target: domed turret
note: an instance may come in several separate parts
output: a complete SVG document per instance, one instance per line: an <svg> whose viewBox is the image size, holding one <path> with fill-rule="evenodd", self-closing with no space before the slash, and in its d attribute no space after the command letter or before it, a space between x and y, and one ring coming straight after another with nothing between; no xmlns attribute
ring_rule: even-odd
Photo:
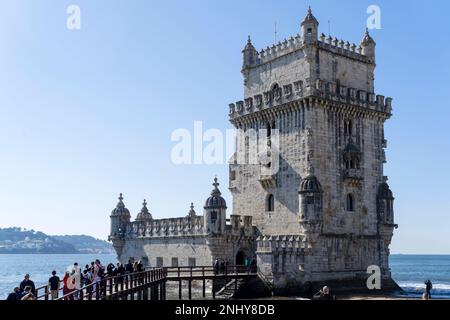
<svg viewBox="0 0 450 320"><path fill-rule="evenodd" d="M300 185L299 192L299 199L300 221L307 222L313 222L318 221L322 219L322 198L323 190L321 185L317 177L312 174L310 174L302 180Z"/></svg>
<svg viewBox="0 0 450 320"><path fill-rule="evenodd" d="M313 175L309 175L303 179L300 185L299 193L321 193L322 191L322 187L318 179Z"/></svg>
<svg viewBox="0 0 450 320"><path fill-rule="evenodd" d="M370 62L375 62L375 52L376 44L374 40L370 35L368 29L366 28L365 36L364 37L361 41L360 45L362 49L361 54L362 52L362 55L366 56L372 61Z"/></svg>
<svg viewBox="0 0 450 320"><path fill-rule="evenodd" d="M257 51L252 44L250 36L249 35L247 42L247 43L242 52L243 54L243 65L242 69L245 70L253 66L256 61L257 55Z"/></svg>
<svg viewBox="0 0 450 320"><path fill-rule="evenodd" d="M394 224L394 208L393 210L394 199L392 191L391 191L387 182L382 182L378 188L377 201L377 209L379 217L382 223L389 224Z"/></svg>
<svg viewBox="0 0 450 320"><path fill-rule="evenodd" d="M111 232L110 237L120 237L124 236L126 229L127 225L130 221L130 214L129 210L125 206L123 200L124 198L121 192L119 196L119 201L114 209L112 210L110 218L111 220Z"/></svg>
<svg viewBox="0 0 450 320"><path fill-rule="evenodd" d="M147 203L145 199L144 198L143 205L143 206L141 210L138 214L136 218L136 221L142 221L140 222L152 220L153 219L152 216L149 211L147 207Z"/></svg>
<svg viewBox="0 0 450 320"><path fill-rule="evenodd" d="M311 7L309 7L308 13L301 24L301 28L303 40L303 43L307 43L309 44L317 42L318 38L318 30L319 22L314 16L312 12Z"/></svg>
<svg viewBox="0 0 450 320"><path fill-rule="evenodd" d="M209 196L205 202L204 209L204 223L205 229L208 234L218 234L222 233L225 229L226 221L226 210L227 208L225 200L221 197L221 193L218 188L219 184L216 177L213 184L214 188L211 193L210 198Z"/></svg>
<svg viewBox="0 0 450 320"><path fill-rule="evenodd" d="M187 218L194 218L196 215L196 213L194 209L194 205L195 204L191 203L189 212L188 213L186 217Z"/></svg>
<svg viewBox="0 0 450 320"><path fill-rule="evenodd" d="M219 208L227 208L225 200L221 197L221 193L219 189L218 190L219 183L217 182L218 180L216 177L213 184L214 188L211 193L211 196L207 198L204 208L206 209Z"/></svg>

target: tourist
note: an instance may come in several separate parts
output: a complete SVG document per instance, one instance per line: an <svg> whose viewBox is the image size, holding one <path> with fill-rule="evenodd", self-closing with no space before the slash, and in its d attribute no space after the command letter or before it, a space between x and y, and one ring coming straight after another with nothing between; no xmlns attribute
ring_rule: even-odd
<svg viewBox="0 0 450 320"><path fill-rule="evenodd" d="M425 283L426 289L426 294L427 294L429 299L431 299L431 291L433 287L432 282L429 280L428 279Z"/></svg>
<svg viewBox="0 0 450 320"><path fill-rule="evenodd" d="M24 291L20 300L23 301L32 300L36 300L33 290L33 287L29 285L27 285L26 287L25 285Z"/></svg>
<svg viewBox="0 0 450 320"><path fill-rule="evenodd" d="M49 279L48 281L48 285L50 289L50 293L51 297L52 300L56 300L58 297L58 295L60 287L60 279L57 275L56 277L56 271L52 271L52 275Z"/></svg>
<svg viewBox="0 0 450 320"><path fill-rule="evenodd" d="M121 263L117 262L117 266L116 268L118 277L117 280L118 283L122 283L123 281L123 276L124 276L126 272L125 270L125 266Z"/></svg>
<svg viewBox="0 0 450 320"><path fill-rule="evenodd" d="M217 259L216 258L213 264L214 272L215 275L218 274L219 270L219 260Z"/></svg>
<svg viewBox="0 0 450 320"><path fill-rule="evenodd" d="M257 264L255 259L253 258L250 263L250 272L255 273L257 270Z"/></svg>
<svg viewBox="0 0 450 320"><path fill-rule="evenodd" d="M220 267L220 273L225 273L225 262L224 260L220 260L220 264L219 269Z"/></svg>
<svg viewBox="0 0 450 320"><path fill-rule="evenodd" d="M20 287L20 292L22 293L24 292L26 287L29 286L31 287L31 291L34 295L35 293L35 285L33 281L31 280L30 279L30 275L28 274L26 274L23 281L20 284L19 289Z"/></svg>
<svg viewBox="0 0 450 320"><path fill-rule="evenodd" d="M113 276L114 276L115 272L115 267L113 263L109 263L107 266L107 273L108 277Z"/></svg>
<svg viewBox="0 0 450 320"><path fill-rule="evenodd" d="M9 301L20 301L21 299L20 289L19 287L15 287L13 291L8 295L6 300Z"/></svg>
<svg viewBox="0 0 450 320"><path fill-rule="evenodd" d="M80 267L79 267L77 262L75 262L72 268L71 275L72 279L73 277L74 291L75 291L74 296L75 299L78 299L79 295L79 291L78 291L81 287L81 272Z"/></svg>
<svg viewBox="0 0 450 320"><path fill-rule="evenodd" d="M314 295L313 299L322 300L334 300L332 296L330 295L330 291L329 287L325 286L324 286L322 290L321 290L317 293Z"/></svg>
<svg viewBox="0 0 450 320"><path fill-rule="evenodd" d="M126 271L127 275L129 273L133 273L134 269L133 270L133 265L131 260L128 260L128 263L126 265Z"/></svg>
<svg viewBox="0 0 450 320"><path fill-rule="evenodd" d="M96 259L95 261L93 273L93 290L96 295L97 295L98 286L101 285L101 280L103 279L105 272L105 270L101 263L99 259Z"/></svg>
<svg viewBox="0 0 450 320"><path fill-rule="evenodd" d="M141 261L140 259L137 264L137 272L142 272L144 271L144 267L142 262Z"/></svg>
<svg viewBox="0 0 450 320"><path fill-rule="evenodd" d="M73 290L74 285L73 283L74 279L70 276L70 272L68 271L66 271L63 280L63 292L64 300L73 300L73 295L67 296L68 295L75 290Z"/></svg>

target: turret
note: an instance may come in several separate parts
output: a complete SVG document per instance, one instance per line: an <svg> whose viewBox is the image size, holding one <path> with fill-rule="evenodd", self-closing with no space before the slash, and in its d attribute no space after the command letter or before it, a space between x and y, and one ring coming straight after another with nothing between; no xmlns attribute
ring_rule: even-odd
<svg viewBox="0 0 450 320"><path fill-rule="evenodd" d="M206 201L204 207L204 224L205 230L207 234L220 234L225 231L226 223L226 210L227 208L225 200L221 197L221 193L218 188L219 184L216 177L213 184L214 188L211 193L210 197Z"/></svg>
<svg viewBox="0 0 450 320"><path fill-rule="evenodd" d="M257 55L258 53L257 51L252 44L250 36L249 35L247 43L242 52L243 54L243 65L242 69L244 70L249 68L254 65L257 59Z"/></svg>
<svg viewBox="0 0 450 320"><path fill-rule="evenodd" d="M316 43L318 39L318 29L319 23L312 13L311 7L309 7L308 13L305 18L301 24L301 30L303 42L303 44L309 44Z"/></svg>
<svg viewBox="0 0 450 320"><path fill-rule="evenodd" d="M322 220L322 198L323 192L322 187L319 181L315 176L311 174L304 178L301 183L299 191L300 215L300 221L307 223L313 223Z"/></svg>
<svg viewBox="0 0 450 320"><path fill-rule="evenodd" d="M125 234L127 225L130 223L130 212L125 206L123 202L123 197L121 192L119 198L119 201L116 206L112 211L110 216L111 222L111 230L110 237L111 239L118 238L123 238Z"/></svg>
<svg viewBox="0 0 450 320"><path fill-rule="evenodd" d="M383 224L394 225L394 212L393 207L394 199L393 194L388 185L387 182L383 182L378 188L377 201L377 209L380 222Z"/></svg>
<svg viewBox="0 0 450 320"><path fill-rule="evenodd" d="M372 37L371 37L367 28L366 27L366 32L364 37L361 41L360 45L362 49L361 54L369 58L370 62L375 63L375 54L376 44Z"/></svg>
<svg viewBox="0 0 450 320"><path fill-rule="evenodd" d="M135 221L140 222L144 222L153 220L152 216L147 207L147 203L145 199L144 200L142 206L143 204L143 206L140 212L138 213Z"/></svg>

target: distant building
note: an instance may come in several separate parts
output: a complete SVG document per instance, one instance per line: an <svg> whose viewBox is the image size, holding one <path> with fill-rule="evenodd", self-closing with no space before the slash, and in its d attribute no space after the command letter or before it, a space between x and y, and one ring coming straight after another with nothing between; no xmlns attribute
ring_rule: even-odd
<svg viewBox="0 0 450 320"><path fill-rule="evenodd" d="M154 220L147 209L145 203L135 222L130 222L130 214L122 202L122 196L111 215L111 238L120 260L124 261L131 257L142 259L150 266L211 265L216 258L226 260L231 264L242 264L244 260L256 258L259 273L264 280L271 282L276 292L296 291L318 283L355 284L365 286L368 266L375 265L381 267L384 289L397 287L391 278L389 266L389 248L394 231L393 196L383 172L387 142L384 135L384 122L391 117L392 99L374 93L375 43L367 30L359 46L318 33L319 23L310 10L301 25L301 33L258 52L249 38L243 52L244 100L230 104L230 122L238 129L244 132L255 131L266 139L265 147L257 146L258 162L248 162L249 154L256 152L250 149L249 135L238 135L236 155L230 165L229 187L233 197L232 214L227 224L226 213L227 207L215 179L213 191L203 207L203 216L196 215L193 206L185 218Z"/></svg>

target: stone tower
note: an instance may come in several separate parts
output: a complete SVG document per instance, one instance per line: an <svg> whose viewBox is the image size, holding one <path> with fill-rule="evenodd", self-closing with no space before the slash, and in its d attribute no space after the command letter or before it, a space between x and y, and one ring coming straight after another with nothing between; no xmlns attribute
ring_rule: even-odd
<svg viewBox="0 0 450 320"><path fill-rule="evenodd" d="M259 272L272 282L277 291L290 291L313 284L334 281L353 282L365 286L367 267L374 265L379 266L382 272L384 286L395 286L390 277L389 262L389 247L395 226L393 215L393 196L383 172L387 142L384 136L384 124L391 116L391 99L375 93L374 85L375 57L375 42L367 30L359 46L318 33L319 23L310 8L298 34L258 52L249 39L243 51L244 99L230 105L230 121L242 134L238 134L236 155L230 165L230 189L233 195L233 215L250 215L259 233L257 252ZM270 161L247 162L256 151L258 160L261 154L269 155ZM256 132L259 141L253 147L248 132ZM263 173L267 167L277 168L270 174Z"/></svg>

